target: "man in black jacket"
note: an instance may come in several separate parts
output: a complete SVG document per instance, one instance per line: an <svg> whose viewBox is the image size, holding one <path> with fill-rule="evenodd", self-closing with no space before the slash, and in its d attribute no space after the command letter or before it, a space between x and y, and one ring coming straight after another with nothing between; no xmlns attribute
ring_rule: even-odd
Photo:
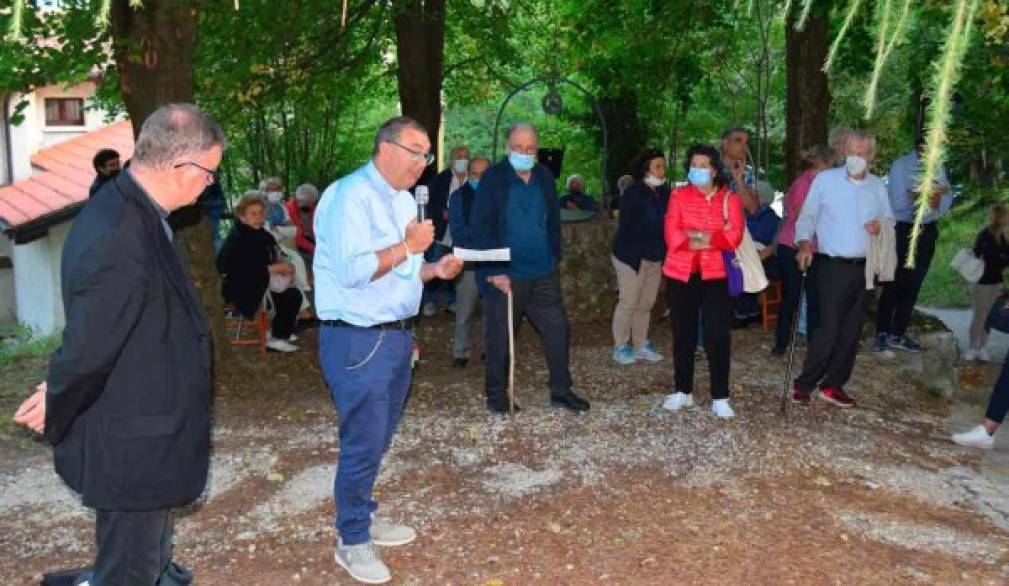
<svg viewBox="0 0 1009 586"><path fill-rule="evenodd" d="M61 346L50 360L47 381L19 408L14 420L39 432L54 446L56 471L71 488L82 495L83 505L96 509L97 552L90 585L154 586L171 564L172 523L171 510L196 500L205 488L209 460L212 353L203 307L173 240L166 218L171 211L193 203L206 186L212 182L225 145L224 133L215 122L190 104L169 104L157 110L143 124L129 169L104 185L79 215L63 248L61 275L67 321Z"/></svg>
<svg viewBox="0 0 1009 586"><path fill-rule="evenodd" d="M448 167L433 177L428 183L429 197L427 208L428 219L432 220L435 230L435 241L425 254L425 261L436 262L451 250L453 238L449 229L449 196L467 183L467 171L471 153L467 146L462 145L452 148ZM423 312L428 318L437 312L439 303L448 304L452 283L439 280L433 280L425 285Z"/></svg>
<svg viewBox="0 0 1009 586"><path fill-rule="evenodd" d="M92 162L96 173L96 177L89 188L89 198L93 197L104 184L114 178L121 170L121 161L119 153L112 149L101 149L95 155Z"/></svg>
<svg viewBox="0 0 1009 586"><path fill-rule="evenodd" d="M478 270L477 279L485 304L485 348L486 356L485 389L488 410L498 413L508 413L506 393L509 356L507 324L507 294L512 293L514 315L519 321L525 314L541 335L548 366L551 404L575 411L589 410L589 403L573 393L569 364L569 328L557 270L561 257L560 211L553 176L548 169L536 162L538 139L535 128L521 124L512 127L508 134L508 157L487 170L480 181L471 213L468 237L473 247L479 249L511 248L511 261L505 265L488 265Z"/></svg>

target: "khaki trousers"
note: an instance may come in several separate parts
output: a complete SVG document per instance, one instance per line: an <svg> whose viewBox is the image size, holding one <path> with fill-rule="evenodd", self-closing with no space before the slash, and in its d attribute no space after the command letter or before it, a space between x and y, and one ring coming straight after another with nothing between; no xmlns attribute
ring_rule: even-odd
<svg viewBox="0 0 1009 586"><path fill-rule="evenodd" d="M630 342L635 350L643 349L648 340L650 313L656 299L662 278L661 263L641 260L639 271L635 272L632 267L611 256L611 259L617 275L619 294L619 299L614 312L612 326L615 346L619 346Z"/></svg>

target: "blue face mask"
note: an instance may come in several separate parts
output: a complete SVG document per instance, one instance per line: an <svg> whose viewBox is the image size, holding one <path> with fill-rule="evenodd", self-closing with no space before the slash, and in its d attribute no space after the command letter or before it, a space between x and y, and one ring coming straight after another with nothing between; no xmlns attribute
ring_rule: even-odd
<svg viewBox="0 0 1009 586"><path fill-rule="evenodd" d="M529 171L536 165L536 156L518 153L509 150L509 161L510 163L516 171Z"/></svg>
<svg viewBox="0 0 1009 586"><path fill-rule="evenodd" d="M469 179L467 182L469 185L474 191L478 189L479 181L479 179Z"/></svg>
<svg viewBox="0 0 1009 586"><path fill-rule="evenodd" d="M688 181L696 187L707 187L711 182L711 171L706 168L702 168L690 167L688 174Z"/></svg>

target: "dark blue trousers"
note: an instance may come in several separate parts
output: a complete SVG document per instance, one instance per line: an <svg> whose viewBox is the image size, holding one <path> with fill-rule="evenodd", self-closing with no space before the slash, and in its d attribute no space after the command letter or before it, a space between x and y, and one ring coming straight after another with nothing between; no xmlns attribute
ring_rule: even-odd
<svg viewBox="0 0 1009 586"><path fill-rule="evenodd" d="M1009 356L1007 356L1001 369L1000 374L994 386L986 411L986 418L999 424L1003 423L1006 415L1009 410Z"/></svg>
<svg viewBox="0 0 1009 586"><path fill-rule="evenodd" d="M379 506L372 498L372 492L382 459L389 446L404 407L411 381L411 357L414 337L410 331L324 326L320 329L320 360L324 377L340 417L339 428L340 451L334 489L337 511L336 522L337 530L345 545L361 544L370 539L370 516Z"/></svg>

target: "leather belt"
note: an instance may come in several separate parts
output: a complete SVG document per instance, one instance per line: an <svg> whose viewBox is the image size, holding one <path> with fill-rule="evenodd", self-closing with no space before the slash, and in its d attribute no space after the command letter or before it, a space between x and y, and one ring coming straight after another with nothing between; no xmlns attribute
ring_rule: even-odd
<svg viewBox="0 0 1009 586"><path fill-rule="evenodd" d="M366 329L391 330L412 330L414 326L415 318L408 318L403 320L399 320L366 326L360 326L341 320L320 320L320 324L324 326Z"/></svg>

